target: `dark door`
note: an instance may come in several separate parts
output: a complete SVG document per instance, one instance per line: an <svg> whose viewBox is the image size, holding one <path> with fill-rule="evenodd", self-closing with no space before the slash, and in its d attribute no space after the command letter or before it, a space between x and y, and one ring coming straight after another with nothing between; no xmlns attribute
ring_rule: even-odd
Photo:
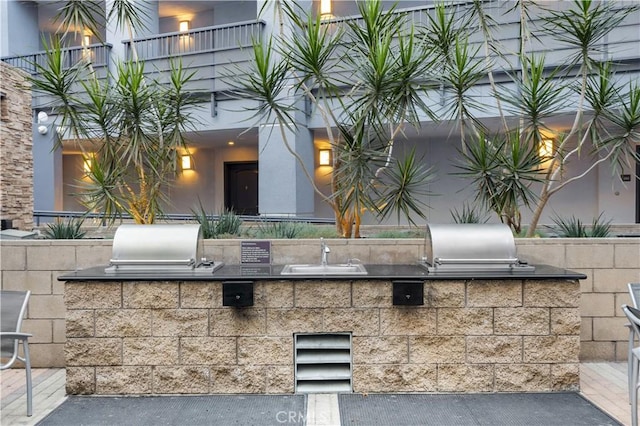
<svg viewBox="0 0 640 426"><path fill-rule="evenodd" d="M225 163L224 169L225 173L225 208L232 211L240 215L258 215L258 162L235 162L233 163Z"/></svg>

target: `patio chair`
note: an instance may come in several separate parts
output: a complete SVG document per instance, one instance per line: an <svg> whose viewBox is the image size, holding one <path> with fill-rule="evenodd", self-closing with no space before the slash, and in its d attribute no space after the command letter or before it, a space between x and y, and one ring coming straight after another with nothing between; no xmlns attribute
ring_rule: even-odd
<svg viewBox="0 0 640 426"><path fill-rule="evenodd" d="M632 362L632 351L634 347L634 343L637 338L640 342L640 335L636 335L632 326L629 324L624 325L629 328L628 345L628 376L629 402L631 405L632 373L631 368ZM638 309L640 308L638 304L640 301L640 283L628 283L628 289L631 300L634 308Z"/></svg>
<svg viewBox="0 0 640 426"><path fill-rule="evenodd" d="M10 368L18 359L25 364L27 400L27 416L32 416L32 391L31 368L28 343L28 339L31 334L21 332L21 326L27 307L31 291L0 291L0 343L1 357L3 361L0 366L0 370L4 370ZM23 356L20 356L19 347L22 342L23 352Z"/></svg>
<svg viewBox="0 0 640 426"><path fill-rule="evenodd" d="M640 347L634 347L631 352L631 363L629 367L631 380L630 385L630 400L632 407L631 412L632 422L632 426L638 426L638 415L637 411L638 399L638 388L640 385L638 382L638 376L640 369ZM630 323L630 326L633 332L640 336L640 310L623 304L622 308Z"/></svg>

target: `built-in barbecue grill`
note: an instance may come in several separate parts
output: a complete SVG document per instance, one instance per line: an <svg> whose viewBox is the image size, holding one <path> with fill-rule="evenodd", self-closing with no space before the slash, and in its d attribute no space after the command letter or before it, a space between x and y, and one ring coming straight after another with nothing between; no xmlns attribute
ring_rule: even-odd
<svg viewBox="0 0 640 426"><path fill-rule="evenodd" d="M536 268L517 258L515 242L511 229L507 225L501 224L428 224L426 229L424 265L430 273L467 272L493 272L497 271L530 272Z"/></svg>
<svg viewBox="0 0 640 426"><path fill-rule="evenodd" d="M224 265L207 259L203 256L203 244L200 224L175 224L147 225L123 224L117 229L113 239L112 254L109 267L105 269L105 273L128 273L135 272L160 274L167 273L185 273L210 274Z"/></svg>

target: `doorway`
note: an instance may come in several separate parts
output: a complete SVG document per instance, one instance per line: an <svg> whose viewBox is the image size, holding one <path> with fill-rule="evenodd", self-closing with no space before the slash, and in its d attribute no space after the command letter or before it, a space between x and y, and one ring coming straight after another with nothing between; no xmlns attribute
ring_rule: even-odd
<svg viewBox="0 0 640 426"><path fill-rule="evenodd" d="M239 215L258 215L258 162L232 162L224 164L225 209L234 212Z"/></svg>

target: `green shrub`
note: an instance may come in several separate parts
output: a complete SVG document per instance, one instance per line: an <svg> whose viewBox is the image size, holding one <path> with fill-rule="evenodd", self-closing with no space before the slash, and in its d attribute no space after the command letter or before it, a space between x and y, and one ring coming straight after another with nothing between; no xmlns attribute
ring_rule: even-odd
<svg viewBox="0 0 640 426"><path fill-rule="evenodd" d="M242 224L242 220L233 211L225 210L219 216L215 229L217 236L226 235L230 235L235 236L240 235L240 228Z"/></svg>
<svg viewBox="0 0 640 426"><path fill-rule="evenodd" d="M78 219L72 218L67 221L64 221L57 217L55 223L47 224L47 228L43 232L46 239L82 239L87 232L81 229L85 219Z"/></svg>
<svg viewBox="0 0 640 426"><path fill-rule="evenodd" d="M593 219L590 233L590 237L595 238L607 238L610 234L611 224L611 220L605 222L601 221L603 212L598 217Z"/></svg>
<svg viewBox="0 0 640 426"><path fill-rule="evenodd" d="M215 218L212 214L207 213L200 201L198 207L191 209L195 219L201 226L202 233L204 239L212 239L219 238L222 236L235 236L240 235L240 228L242 224L242 220L233 212L226 209Z"/></svg>
<svg viewBox="0 0 640 426"><path fill-rule="evenodd" d="M416 228L417 229L405 230L385 230L371 235L370 238L387 238L391 239L412 238L424 238L424 231Z"/></svg>
<svg viewBox="0 0 640 426"><path fill-rule="evenodd" d="M270 222L262 221L257 224L257 229L255 232L255 238L289 239L298 238L302 230L303 223L291 221Z"/></svg>
<svg viewBox="0 0 640 426"><path fill-rule="evenodd" d="M320 238L340 238L340 235L336 231L335 225L320 225L308 223L300 223L300 231L297 238L305 238L309 239Z"/></svg>
<svg viewBox="0 0 640 426"><path fill-rule="evenodd" d="M198 209L192 208L191 210L194 216L194 218L201 226L202 235L204 239L209 239L216 238L217 235L216 230L217 221L209 216L200 202Z"/></svg>
<svg viewBox="0 0 640 426"><path fill-rule="evenodd" d="M466 223L485 223L489 220L484 213L480 209L475 206L471 207L465 202L462 207L462 211L460 212L455 208L449 211L455 223L461 224Z"/></svg>
<svg viewBox="0 0 640 426"><path fill-rule="evenodd" d="M592 223L590 228L583 224L581 220L572 215L568 220L557 215L552 219L556 226L559 237L576 238L603 238L609 236L611 221L602 222L602 212L598 217L593 219Z"/></svg>

